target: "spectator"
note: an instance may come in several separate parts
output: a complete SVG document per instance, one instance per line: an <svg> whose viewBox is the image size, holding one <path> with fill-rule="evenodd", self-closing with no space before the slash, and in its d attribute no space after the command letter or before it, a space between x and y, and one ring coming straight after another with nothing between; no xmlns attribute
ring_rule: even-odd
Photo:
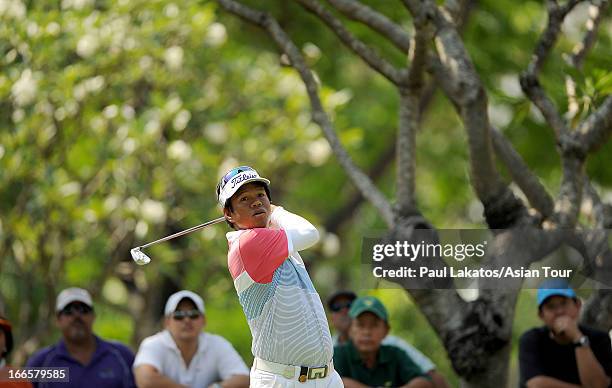
<svg viewBox="0 0 612 388"><path fill-rule="evenodd" d="M352 319L349 330L349 341L339 346L334 349L334 365L347 388L362 387L398 387L421 388L433 387L428 376L413 362L403 350L394 346L382 345L383 340L389 331L388 316L384 305L376 298L369 296L356 299L349 310L349 315Z"/></svg>
<svg viewBox="0 0 612 388"><path fill-rule="evenodd" d="M203 332L206 322L204 303L200 296L190 291L184 290L173 294L168 298L165 308L165 330L143 340L137 353L134 365L134 371L138 388L208 387L236 388L249 386L249 370L241 358L229 342L220 336Z"/></svg>
<svg viewBox="0 0 612 388"><path fill-rule="evenodd" d="M521 387L610 387L612 372L612 354L609 334L577 324L582 303L574 291L564 279L552 279L543 283L537 291L538 315L545 325L528 331L521 336L519 348L520 380Z"/></svg>
<svg viewBox="0 0 612 388"><path fill-rule="evenodd" d="M357 297L353 291L343 290L334 293L328 298L327 303L330 313L331 322L332 326L336 332L333 338L335 346L346 343L349 339L349 330L351 323L351 318L348 313L352 303ZM443 376L435 370L435 364L426 356L414 347L399 337L388 334L381 343L384 345L391 345L399 348L406 352L409 358L424 372L429 375L435 388L449 388L448 384Z"/></svg>
<svg viewBox="0 0 612 388"><path fill-rule="evenodd" d="M95 318L94 306L90 295L86 290L79 288L68 288L59 293L56 302L56 323L62 334L62 339L57 343L35 353L27 362L27 367L67 367L69 371L69 382L34 383L34 387L55 388L53 387L68 388L96 387L113 388L122 388L135 387L131 366L134 359L133 353L124 345L117 342L105 341L94 334L92 328Z"/></svg>
<svg viewBox="0 0 612 388"><path fill-rule="evenodd" d="M13 347L13 343L12 328L10 322L4 317L0 316L0 388L31 388L32 386L30 382L9 381L9 366L7 366L7 358Z"/></svg>

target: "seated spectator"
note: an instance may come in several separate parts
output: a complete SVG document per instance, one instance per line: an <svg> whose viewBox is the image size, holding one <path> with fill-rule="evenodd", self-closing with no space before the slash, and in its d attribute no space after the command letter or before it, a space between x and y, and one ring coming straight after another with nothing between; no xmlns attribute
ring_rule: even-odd
<svg viewBox="0 0 612 388"><path fill-rule="evenodd" d="M229 342L220 336L203 332L206 322L204 302L198 295L190 291L184 290L173 294L168 299L164 311L165 317L164 322L165 330L143 340L137 353L134 364L134 371L138 387L143 388L163 387L167 388L182 387L213 387L236 388L249 386L249 370L239 355Z"/></svg>
<svg viewBox="0 0 612 388"><path fill-rule="evenodd" d="M9 367L7 364L7 359L13 347L13 343L12 328L10 322L4 317L0 316L0 388L31 388L32 386L30 382L10 381L9 376Z"/></svg>
<svg viewBox="0 0 612 388"><path fill-rule="evenodd" d="M95 318L94 306L90 295L86 290L79 288L68 288L59 293L56 302L56 323L62 334L62 339L57 343L35 353L27 362L27 367L67 367L69 371L69 382L55 382L33 383L34 387L55 388L53 387L68 388L96 387L113 388L122 388L135 387L131 366L134 358L130 349L124 345L114 341L105 341L94 334L92 329Z"/></svg>
<svg viewBox="0 0 612 388"><path fill-rule="evenodd" d="M330 321L335 333L333 340L335 346L346 343L349 339L349 330L351 322L351 318L348 313L350 306L357 297L353 291L343 290L334 293L328 298L327 303L330 313ZM424 372L429 375L435 388L447 388L449 387L444 377L437 371L434 363L426 356L414 347L399 337L388 334L381 343L384 345L393 345L405 351L411 360Z"/></svg>
<svg viewBox="0 0 612 388"><path fill-rule="evenodd" d="M349 341L334 348L334 366L342 378L344 384L346 388L361 387L394 387L427 388L434 387L428 376L412 361L404 351L394 346L382 345L382 341L389 332L389 328L387 312L383 304L376 298L369 296L356 299L349 310L349 315L352 319L349 330Z"/></svg>
<svg viewBox="0 0 612 388"><path fill-rule="evenodd" d="M538 315L545 325L528 331L521 336L519 348L520 386L527 387L610 387L612 372L612 354L610 337L607 333L577 324L582 303L574 291L564 279L553 279L543 283L537 291Z"/></svg>

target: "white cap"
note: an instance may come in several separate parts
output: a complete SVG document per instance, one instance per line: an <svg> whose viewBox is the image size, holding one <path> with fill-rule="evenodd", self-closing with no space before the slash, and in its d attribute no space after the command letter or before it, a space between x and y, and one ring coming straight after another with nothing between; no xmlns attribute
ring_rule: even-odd
<svg viewBox="0 0 612 388"><path fill-rule="evenodd" d="M91 296L87 290L80 288L72 287L74 288L68 288L61 291L56 300L56 311L60 311L64 309L68 304L75 302L81 302L93 308L93 304Z"/></svg>
<svg viewBox="0 0 612 388"><path fill-rule="evenodd" d="M241 166L243 167L238 167L231 170L222 177L218 185L218 201L221 206L225 206L227 200L233 196L238 191L241 186L250 182L259 181L269 186L270 182L268 179L260 177L256 170L247 166Z"/></svg>
<svg viewBox="0 0 612 388"><path fill-rule="evenodd" d="M181 290L171 295L168 299L166 303L164 311L164 315L169 315L173 313L176 309L181 300L185 298L190 299L195 305L198 310L203 314L205 313L204 303L201 297L195 293L191 291L187 290Z"/></svg>

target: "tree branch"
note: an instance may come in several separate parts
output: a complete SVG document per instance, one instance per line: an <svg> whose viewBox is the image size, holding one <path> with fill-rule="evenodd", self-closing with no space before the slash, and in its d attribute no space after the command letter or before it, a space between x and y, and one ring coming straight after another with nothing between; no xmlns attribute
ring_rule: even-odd
<svg viewBox="0 0 612 388"><path fill-rule="evenodd" d="M558 142L563 142L569 131L567 124L558 111L552 100L548 97L540 84L538 77L544 63L557 40L564 18L578 2L578 0L571 0L563 6L558 5L556 1L548 0L548 23L537 44L531 61L528 65L526 70L520 75L520 83L523 91L540 111L544 117L546 121L554 131Z"/></svg>
<svg viewBox="0 0 612 388"><path fill-rule="evenodd" d="M582 145L584 153L591 153L597 150L601 145L605 144L612 131L612 96L608 96L597 110L589 115L580 125L577 132L578 142Z"/></svg>
<svg viewBox="0 0 612 388"><path fill-rule="evenodd" d="M372 182L353 162L350 156L340 142L335 132L328 115L323 108L318 93L318 86L311 71L307 66L299 50L279 25L277 21L269 15L263 12L256 11L244 5L232 0L216 0L224 9L248 21L265 29L278 46L289 58L293 67L297 70L305 85L310 100L313 120L321 127L332 149L340 164L365 198L367 198L378 211L389 227L393 227L394 219L390 203Z"/></svg>
<svg viewBox="0 0 612 388"><path fill-rule="evenodd" d="M405 69L399 70L382 58L373 50L364 43L359 40L344 27L342 23L321 5L318 0L296 0L306 9L318 17L335 33L344 44L367 63L370 67L378 72L385 77L395 85L401 85L404 77Z"/></svg>
<svg viewBox="0 0 612 388"><path fill-rule="evenodd" d="M579 156L564 154L562 157L563 177L558 197L555 204L555 221L559 223L563 228L573 227L577 221L580 208L583 186L584 170L584 160Z"/></svg>
<svg viewBox="0 0 612 388"><path fill-rule="evenodd" d="M595 43L599 26L603 15L608 7L608 0L604 0L597 4L591 4L589 7L589 18L586 23L587 32L585 34L583 40L574 47L572 55L570 57L570 62L576 69L581 69L585 58L588 52Z"/></svg>
<svg viewBox="0 0 612 388"><path fill-rule="evenodd" d="M553 213L554 203L552 198L540 180L528 167L520 155L505 136L496 128L491 125L490 132L492 136L493 144L496 154L507 168L514 182L518 185L529 201L532 206L541 213L544 218L549 218Z"/></svg>
<svg viewBox="0 0 612 388"><path fill-rule="evenodd" d="M329 215L324 223L326 231L336 233L348 217L352 216L357 208L364 199L360 192L358 191L353 193L347 201L338 209L333 214ZM391 163L396 160L396 144L390 140L387 148L381 154L378 160L374 163L372 168L368 172L368 176L375 180L383 175ZM422 122L425 113L430 104L433 99L437 86L433 80L430 80L421 95L419 106L419 117Z"/></svg>
<svg viewBox="0 0 612 388"><path fill-rule="evenodd" d="M588 200L590 203L590 211L588 215L593 219L595 228L600 229L607 229L612 228L612 212L601 199L595 188L593 186L589 179L584 179L584 185L583 200Z"/></svg>
<svg viewBox="0 0 612 388"><path fill-rule="evenodd" d="M335 8L351 19L363 23L387 38L397 47L402 51L408 53L410 46L410 36L398 25L384 15L361 3L355 0L326 0Z"/></svg>
<svg viewBox="0 0 612 388"><path fill-rule="evenodd" d="M416 135L419 120L418 113L418 103L419 95L405 88L400 88L399 122L398 126L396 147L397 169L396 167L397 207L400 216L405 216L414 215L417 211L415 196L415 173L416 155Z"/></svg>
<svg viewBox="0 0 612 388"><path fill-rule="evenodd" d="M416 142L416 134L419 128L420 116L419 104L424 82L424 71L427 53L427 45L431 36L428 29L425 15L421 14L414 18L415 36L409 55L411 66L407 78L407 87L400 87L399 122L397 136L397 161L396 178L398 211L400 216L408 216L418 213L415 196Z"/></svg>
<svg viewBox="0 0 612 388"><path fill-rule="evenodd" d="M468 135L471 180L476 194L485 207L485 214L490 227L497 228L507 227L524 214L524 207L503 182L495 166L492 143L489 131L489 123L487 111L487 96L481 81L457 32L449 20L450 15L442 10L438 10L431 2L427 2L434 24L437 29L435 39L438 57L428 56L428 70L433 73L439 85L455 106L462 119Z"/></svg>

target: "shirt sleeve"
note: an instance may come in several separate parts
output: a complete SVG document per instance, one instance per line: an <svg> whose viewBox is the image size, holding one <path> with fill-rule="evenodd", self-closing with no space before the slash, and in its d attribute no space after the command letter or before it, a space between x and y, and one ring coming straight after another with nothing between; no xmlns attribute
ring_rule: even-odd
<svg viewBox="0 0 612 388"><path fill-rule="evenodd" d="M532 378L542 374L543 369L538 348L537 339L537 331L531 330L521 336L519 344L519 358L520 380L520 386L522 387L526 386L527 381Z"/></svg>
<svg viewBox="0 0 612 388"><path fill-rule="evenodd" d="M120 354L127 366L128 380L129 378L128 387L131 388L136 388L136 385L132 367L134 363L135 359L133 352L126 346L120 343L114 345L119 349Z"/></svg>
<svg viewBox="0 0 612 388"><path fill-rule="evenodd" d="M598 335L588 339L591 341L591 348L594 354L604 370L607 376L612 378L612 346L610 338L606 333L601 334L603 335Z"/></svg>
<svg viewBox="0 0 612 388"><path fill-rule="evenodd" d="M428 372L435 369L435 364L426 356L413 346L399 337L391 335L388 335L382 342L383 345L389 345L394 346L400 349L405 352L412 361L424 372Z"/></svg>
<svg viewBox="0 0 612 388"><path fill-rule="evenodd" d="M157 344L154 338L145 338L141 344L135 357L133 364L133 370L139 366L144 365L149 365L157 369L159 373L163 374L163 355L165 351L162 347Z"/></svg>
<svg viewBox="0 0 612 388"><path fill-rule="evenodd" d="M279 206L277 206L271 216L271 226L274 228L279 228L285 230L288 237L290 250L297 252L308 248L315 244L319 238L319 234L316 228L308 221L300 216L292 213Z"/></svg>
<svg viewBox="0 0 612 388"><path fill-rule="evenodd" d="M235 375L249 375L249 370L241 357L228 340L218 336L217 347L218 352L217 365L218 373L222 380L225 380Z"/></svg>
<svg viewBox="0 0 612 388"><path fill-rule="evenodd" d="M240 236L239 245L239 253L244 269L255 282L262 283L267 283L271 282L274 272L289 256L289 245L287 235L284 230L278 230L267 228L255 228L247 231Z"/></svg>
<svg viewBox="0 0 612 388"><path fill-rule="evenodd" d="M429 376L425 374L417 364L407 355L405 351L397 347L391 347L394 349L395 355L398 358L399 374L401 382L401 385L407 384L409 382L414 378L421 377L425 378L429 380Z"/></svg>

